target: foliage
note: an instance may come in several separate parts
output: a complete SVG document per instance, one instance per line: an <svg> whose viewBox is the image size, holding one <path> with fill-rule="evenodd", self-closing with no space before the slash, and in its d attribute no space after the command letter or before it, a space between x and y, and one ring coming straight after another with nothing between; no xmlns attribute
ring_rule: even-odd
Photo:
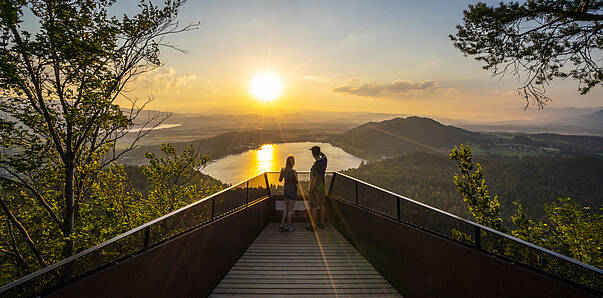
<svg viewBox="0 0 603 298"><path fill-rule="evenodd" d="M203 175L197 169L204 166L209 161L207 157L201 155L190 146L185 148L181 154L177 153L172 145L162 145L163 155L148 154L149 164L142 168L131 168L127 172L125 166L115 163L100 172L91 184L89 197L79 205L75 231L71 236L77 245L75 251L80 251L98 244L113 237L211 194L223 188L223 184L217 180ZM47 220L47 214L27 191L17 184L3 184L0 196L0 206L6 204L7 210L0 214L0 262L3 270L0 275L0 284L4 284L47 265L62 259L62 231ZM26 238L30 239L44 262L37 262L36 254L28 244ZM23 227L24 235L17 228L16 221ZM135 182L131 177L131 173L137 173ZM14 216L16 223L9 220L9 215Z"/></svg>
<svg viewBox="0 0 603 298"><path fill-rule="evenodd" d="M109 239L122 232L129 230L142 224L150 219L145 200L140 192L136 191L127 178L123 166L114 162L109 168L100 173L96 183L92 184L91 196L90 200L83 203L80 208L80 224L81 228L75 236L80 247L85 248L90 247Z"/></svg>
<svg viewBox="0 0 603 298"><path fill-rule="evenodd" d="M95 203L92 194L103 169L119 157L115 149L116 141L127 135L132 127L153 127L165 119L163 115L156 115L140 122L137 117L144 106L133 99L129 108L125 110L116 103L131 78L160 66L159 52L162 46L174 47L162 41L167 35L192 29L194 24L181 28L175 20L182 0L167 0L162 8L142 0L139 5L140 12L133 16L112 17L107 10L116 1L108 0L70 1L0 1L0 112L4 113L0 121L0 166L6 175L0 175L3 186L15 188L18 194L11 197L4 210L5 216L15 219L14 224L30 231L45 227L38 241L28 241L29 249L40 255L42 250L52 261L57 260L56 242L60 242L61 258L68 257L88 242L85 212L92 212L107 202ZM28 32L23 25L25 13L31 15L37 32ZM133 133L130 149L150 130L140 129L138 133ZM25 223L29 210L40 210L34 216L38 222ZM38 265L43 266L45 262L38 257Z"/></svg>
<svg viewBox="0 0 603 298"><path fill-rule="evenodd" d="M513 236L600 267L601 223L603 186L600 182L603 178L603 160L595 157L574 157L554 156L550 157L508 158L496 157L480 157L480 161L488 172L488 190L499 195L500 213L504 223L502 228ZM459 199L459 193L454 184L450 182L450 177L454 175L455 167L447 156L421 152L416 152L384 160L369 162L357 169L346 170L344 173L446 211L468 218L474 217L464 201ZM587 247L576 250L588 252L588 258L574 254L569 248L571 243L581 243L576 239L586 239ZM455 229L451 235L465 242L471 242L471 236ZM570 205L561 203L555 198L570 195L574 198ZM562 217L552 215L553 205L574 212L558 212ZM566 220L554 219L567 227L557 229L550 218L565 218ZM564 231L565 236L575 240L564 239L560 231ZM565 215L576 214L574 219ZM579 232L577 236L571 236L573 232Z"/></svg>
<svg viewBox="0 0 603 298"><path fill-rule="evenodd" d="M545 205L546 215L546 220L537 222L528 218L522 211L521 205L518 205L518 210L516 214L511 217L516 228L511 234L516 237L556 251L588 264L603 268L603 215L592 212L589 207L584 207L574 201L570 198L559 198L557 202Z"/></svg>
<svg viewBox="0 0 603 298"><path fill-rule="evenodd" d="M152 153L146 153L149 163L144 169L143 172L152 185L152 189L148 195L148 199L154 203L148 206L151 210L152 214L157 217L184 206L203 197L208 193L217 190L210 188L214 185L206 186L203 185L202 174L197 170L206 165L208 161L207 156L202 156L191 146L186 146L180 156L178 155L173 145L169 144L164 144L160 148L166 157L159 157ZM200 183L191 183L194 181Z"/></svg>
<svg viewBox="0 0 603 298"><path fill-rule="evenodd" d="M497 196L490 197L483 173L483 169L479 163L476 163L476 169L474 169L471 150L468 144L455 147L451 150L450 158L456 161L459 172L454 177L454 183L466 203L469 210L474 217L476 222L498 230L502 230L502 218L500 212L500 204Z"/></svg>
<svg viewBox="0 0 603 298"><path fill-rule="evenodd" d="M551 80L570 78L579 81L578 88L580 94L587 94L594 86L603 86L603 69L600 64L603 47L603 2L596 0L530 0L524 1L502 2L492 7L482 2L470 6L464 11L463 24L457 26L457 32L450 37L455 47L465 54L473 57L484 64L483 69L491 70L494 76L502 76L508 73L520 79L525 76L518 91L526 100L526 107L532 102L542 108L551 100L545 93L545 88Z"/></svg>
<svg viewBox="0 0 603 298"><path fill-rule="evenodd" d="M449 160L446 156L420 152L415 152L383 160L365 163L365 165L355 169L347 169L344 173L370 183L409 197L440 209L468 218L470 215L465 205L458 201L458 193L455 188L450 182L450 178L454 173L454 166L449 164Z"/></svg>
<svg viewBox="0 0 603 298"><path fill-rule="evenodd" d="M545 204L553 202L558 197L571 197L578 203L596 210L603 204L603 184L598 182L603 180L603 159L591 156L578 156L574 157L554 156L514 158L495 156L479 156L480 163L487 172L488 191L498 195L504 224L509 230L513 226L509 216L515 213L517 208L512 201L521 203L527 215L536 220L544 220L546 216L544 209ZM450 181L456 170L456 166L447 155L424 152L414 152L383 160L367 162L359 168L346 170L344 173L438 208L469 219L473 219L464 201L459 199L459 194L454 184Z"/></svg>
<svg viewBox="0 0 603 298"><path fill-rule="evenodd" d="M545 204L546 220L537 223L525 214L521 205L516 202L517 211L511 218L515 228L510 233L514 236L561 253L586 263L601 267L603 263L602 247L603 243L603 215L590 212L590 208L581 206L569 198L561 199L551 204ZM474 216L477 222L504 232L497 196L492 199L489 195L481 167L478 162L476 165L477 169L472 172L473 168L471 149L468 145L456 147L450 153L451 159L456 160L459 173L454 176L454 182L466 203L469 210Z"/></svg>

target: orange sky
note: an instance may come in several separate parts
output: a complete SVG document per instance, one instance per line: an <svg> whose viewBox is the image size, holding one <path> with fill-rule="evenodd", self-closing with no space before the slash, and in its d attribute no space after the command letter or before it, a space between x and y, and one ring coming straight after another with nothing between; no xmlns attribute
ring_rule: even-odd
<svg viewBox="0 0 603 298"><path fill-rule="evenodd" d="M201 21L201 29L172 37L170 41L189 51L187 55L169 50L162 51L164 67L140 77L131 86L134 90L128 95L143 98L152 95L155 99L148 108L173 112L242 114L247 113L282 113L308 110L381 112L470 119L477 121L493 121L526 118L522 109L526 102L517 95L516 89L520 84L512 78L494 79L473 59L464 57L451 43L447 36L462 19L462 10L468 5L462 1L435 1L427 3L416 1L336 1L325 3L313 1L252 1L246 2L220 1L208 3L189 1L185 5L180 18L183 23ZM603 91L598 87L585 97L577 95L577 82L569 80L554 82L547 90L553 101L550 107L600 107ZM283 95L271 104L265 104L249 95L249 85L254 75L268 71L278 76L284 84Z"/></svg>

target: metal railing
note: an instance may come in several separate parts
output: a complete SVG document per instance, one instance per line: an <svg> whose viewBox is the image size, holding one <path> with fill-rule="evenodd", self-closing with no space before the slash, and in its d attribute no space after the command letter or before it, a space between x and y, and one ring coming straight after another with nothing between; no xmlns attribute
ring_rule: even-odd
<svg viewBox="0 0 603 298"><path fill-rule="evenodd" d="M600 293L603 292L603 270L530 243L430 206L341 173L334 173L328 192L330 197L344 201L361 208L375 212L399 222L405 223L498 256L526 266L539 272Z"/></svg>
<svg viewBox="0 0 603 298"><path fill-rule="evenodd" d="M52 265L30 274L0 288L0 297L27 297L39 295L100 270L116 263L120 262L193 229L212 222L227 215L243 209L270 196L267 174L264 173L234 185L131 230L95 246L85 250Z"/></svg>
<svg viewBox="0 0 603 298"><path fill-rule="evenodd" d="M603 270L580 262L544 248L535 245L403 196L340 173L327 172L326 187L330 197L352 204L359 208L367 209L392 219L476 248L488 253L500 256L562 280L599 292L603 291ZM220 218L243 209L272 195L282 194L282 183L278 182L278 172L265 172L163 216L45 268L17 280L0 288L0 297L26 297L38 295L66 284L136 255L202 225L210 223ZM309 172L299 171L298 176L302 195L306 195Z"/></svg>

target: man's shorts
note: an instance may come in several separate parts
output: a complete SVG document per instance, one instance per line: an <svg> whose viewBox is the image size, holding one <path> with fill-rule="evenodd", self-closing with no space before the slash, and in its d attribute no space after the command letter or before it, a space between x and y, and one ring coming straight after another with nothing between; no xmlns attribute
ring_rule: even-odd
<svg viewBox="0 0 603 298"><path fill-rule="evenodd" d="M316 189L309 193L309 198L310 208L314 208L325 205L325 191L324 186L317 186Z"/></svg>

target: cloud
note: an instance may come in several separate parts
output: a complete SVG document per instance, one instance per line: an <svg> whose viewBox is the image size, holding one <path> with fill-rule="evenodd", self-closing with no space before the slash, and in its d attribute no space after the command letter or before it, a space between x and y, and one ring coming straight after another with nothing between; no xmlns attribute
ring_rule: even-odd
<svg viewBox="0 0 603 298"><path fill-rule="evenodd" d="M136 87L146 91L156 92L167 91L171 92L186 91L190 89L190 82L196 79L196 76L191 74L177 74L175 68L159 68L143 75L137 78L135 82Z"/></svg>
<svg viewBox="0 0 603 298"><path fill-rule="evenodd" d="M374 97L397 98L407 97L429 90L439 89L436 81L430 80L415 82L408 80L396 80L389 83L380 84L378 83L365 83L361 84L359 80L355 79L344 86L334 88L332 91L346 94L369 97Z"/></svg>

